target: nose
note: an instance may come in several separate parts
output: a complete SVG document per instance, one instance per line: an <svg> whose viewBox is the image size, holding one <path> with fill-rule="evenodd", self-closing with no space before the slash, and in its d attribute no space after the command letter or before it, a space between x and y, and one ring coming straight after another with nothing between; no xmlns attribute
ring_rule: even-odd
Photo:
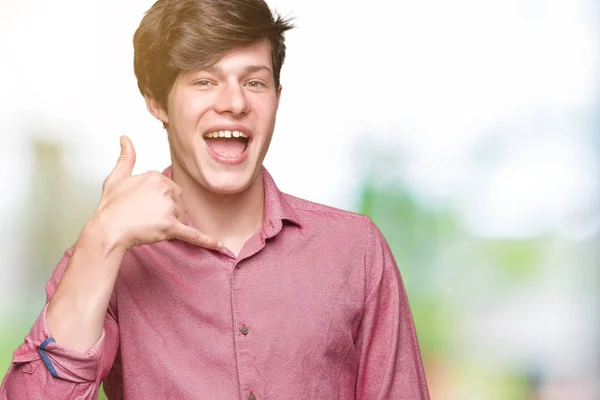
<svg viewBox="0 0 600 400"><path fill-rule="evenodd" d="M249 104L242 87L237 84L228 83L220 88L215 106L216 111L219 113L229 113L233 115L243 115L247 113L249 108Z"/></svg>

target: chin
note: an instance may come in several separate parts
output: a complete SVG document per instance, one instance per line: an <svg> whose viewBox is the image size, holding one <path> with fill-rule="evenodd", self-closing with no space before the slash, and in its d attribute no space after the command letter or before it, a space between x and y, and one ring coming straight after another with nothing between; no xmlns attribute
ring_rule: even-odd
<svg viewBox="0 0 600 400"><path fill-rule="evenodd" d="M206 186L208 190L216 194L227 195L232 195L241 193L248 189L252 184L257 175L249 171L229 171L213 172L205 173L204 180L206 182Z"/></svg>

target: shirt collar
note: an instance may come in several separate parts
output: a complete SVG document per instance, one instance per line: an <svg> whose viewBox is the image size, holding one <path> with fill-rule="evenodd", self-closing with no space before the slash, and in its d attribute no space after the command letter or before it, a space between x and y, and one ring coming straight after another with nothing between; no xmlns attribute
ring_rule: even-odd
<svg viewBox="0 0 600 400"><path fill-rule="evenodd" d="M268 238L275 236L282 229L283 221L288 221L302 228L303 224L295 211L285 197L284 193L279 190L269 172L263 166L261 170L263 182L265 199L264 200L264 210L263 229L264 235ZM172 176L172 166L168 166L162 173L170 179Z"/></svg>
<svg viewBox="0 0 600 400"><path fill-rule="evenodd" d="M272 177L263 165L262 170L263 183L265 195L265 208L263 226L263 230L266 236L270 238L276 235L282 228L283 221L289 221L302 228L302 222L297 214L285 197L285 196L277 187Z"/></svg>

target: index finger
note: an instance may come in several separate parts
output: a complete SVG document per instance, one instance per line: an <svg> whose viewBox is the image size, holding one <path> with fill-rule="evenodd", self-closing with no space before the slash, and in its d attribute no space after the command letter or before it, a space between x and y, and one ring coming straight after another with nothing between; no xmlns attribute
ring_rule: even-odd
<svg viewBox="0 0 600 400"><path fill-rule="evenodd" d="M196 229L189 226L185 225L178 221L177 221L172 233L173 238L181 240L194 245L206 248L215 250L219 250L223 247L223 243L221 241L212 238L202 233Z"/></svg>

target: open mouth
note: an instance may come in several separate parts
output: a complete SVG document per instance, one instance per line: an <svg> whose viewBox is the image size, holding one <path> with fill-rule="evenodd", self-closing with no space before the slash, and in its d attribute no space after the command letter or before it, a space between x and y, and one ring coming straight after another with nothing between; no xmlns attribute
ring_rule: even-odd
<svg viewBox="0 0 600 400"><path fill-rule="evenodd" d="M240 156L247 150L250 139L247 135L239 131L228 131L218 131L205 133L204 138L209 148L216 154L224 158L235 158Z"/></svg>

